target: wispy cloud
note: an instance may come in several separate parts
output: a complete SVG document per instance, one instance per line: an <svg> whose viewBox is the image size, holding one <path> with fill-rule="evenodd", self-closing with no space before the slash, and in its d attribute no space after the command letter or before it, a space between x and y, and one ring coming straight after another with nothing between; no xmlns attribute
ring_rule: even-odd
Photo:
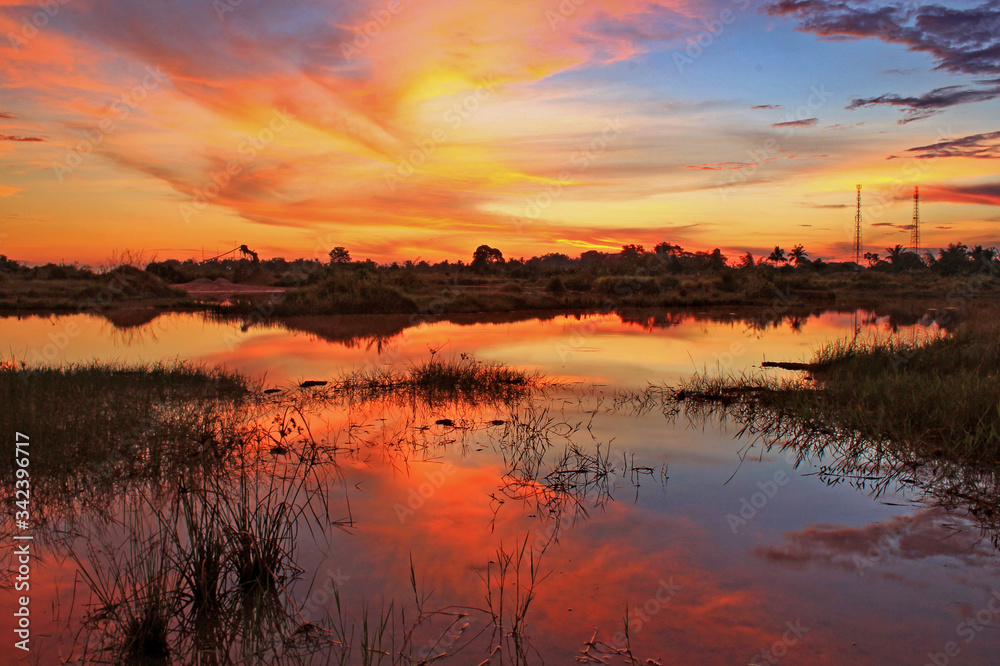
<svg viewBox="0 0 1000 666"><path fill-rule="evenodd" d="M921 196L926 200L931 201L1000 206L1000 182L968 185L943 185L929 186L921 188Z"/></svg>
<svg viewBox="0 0 1000 666"><path fill-rule="evenodd" d="M778 128L812 127L817 125L819 121L818 118L810 118L804 119L774 123L771 127Z"/></svg>
<svg viewBox="0 0 1000 666"><path fill-rule="evenodd" d="M907 149L905 153L916 153L910 157L921 159L930 159L942 157L968 157L980 159L1000 159L1000 131L965 136L958 139L947 140L927 145Z"/></svg>
<svg viewBox="0 0 1000 666"><path fill-rule="evenodd" d="M990 88L971 88L963 86L949 86L933 90L920 96L902 96L894 94L887 94L876 97L853 99L846 109L854 109L870 106L886 105L900 107L905 116L897 122L903 124L927 118L949 107L957 105L990 100L1000 97L1000 87Z"/></svg>
<svg viewBox="0 0 1000 666"><path fill-rule="evenodd" d="M838 0L783 0L765 7L765 12L773 16L789 16L798 19L800 30L832 40L870 38L905 46L910 51L926 53L936 60L936 69L954 73L979 75L1000 73L1000 4L993 0L971 8L951 8L933 4L907 6L900 4L886 5ZM901 124L929 117L950 106L993 99L1000 95L996 81L983 81L984 88L970 88L959 86L939 88L920 96L906 96L887 94L854 100L848 109L882 104L900 107L907 116L900 120Z"/></svg>

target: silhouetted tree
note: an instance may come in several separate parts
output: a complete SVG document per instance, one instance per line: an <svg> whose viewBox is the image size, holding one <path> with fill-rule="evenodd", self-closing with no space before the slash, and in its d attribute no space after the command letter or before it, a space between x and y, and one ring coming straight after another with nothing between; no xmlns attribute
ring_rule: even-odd
<svg viewBox="0 0 1000 666"><path fill-rule="evenodd" d="M772 262L775 266L779 263L784 263L786 260L785 251L781 248L779 246L775 246L774 250L771 253L767 258L767 261Z"/></svg>
<svg viewBox="0 0 1000 666"><path fill-rule="evenodd" d="M17 261L11 260L5 255L0 255L0 271L9 272L14 272L20 269L21 265Z"/></svg>
<svg viewBox="0 0 1000 666"><path fill-rule="evenodd" d="M628 245L623 245L620 254L623 259L629 260L633 260L638 258L645 254L645 248L641 245L630 244Z"/></svg>
<svg viewBox="0 0 1000 666"><path fill-rule="evenodd" d="M950 243L947 248L941 248L935 266L942 274L949 275L960 273L968 269L971 265L968 247L963 243Z"/></svg>
<svg viewBox="0 0 1000 666"><path fill-rule="evenodd" d="M975 264L983 266L987 265L994 261L997 258L998 252L996 248L985 248L980 245L975 245L970 252L970 257Z"/></svg>
<svg viewBox="0 0 1000 666"><path fill-rule="evenodd" d="M662 242L654 246L654 252L661 255L665 254L670 255L679 255L683 253L683 248L678 245L674 245L667 242Z"/></svg>
<svg viewBox="0 0 1000 666"><path fill-rule="evenodd" d="M349 251L345 248L341 246L337 246L329 252L330 262L332 264L345 263L349 263L351 259Z"/></svg>
<svg viewBox="0 0 1000 666"><path fill-rule="evenodd" d="M886 258L891 265L896 266L900 265L904 249L900 244L896 244L893 248L885 248L886 254L887 252Z"/></svg>
<svg viewBox="0 0 1000 666"><path fill-rule="evenodd" d="M585 265L596 265L604 263L607 261L609 254L593 250L583 252L580 256L580 262Z"/></svg>
<svg viewBox="0 0 1000 666"><path fill-rule="evenodd" d="M809 262L805 257L809 254L804 250L803 245L800 244L793 247L792 251L789 254L789 258L794 262L796 266L801 266Z"/></svg>
<svg viewBox="0 0 1000 666"><path fill-rule="evenodd" d="M480 246L475 250L471 264L472 268L478 271L483 270L492 265L501 265L505 262L501 251L497 249L484 244Z"/></svg>
<svg viewBox="0 0 1000 666"><path fill-rule="evenodd" d="M708 256L708 262L709 266L712 270L719 271L726 267L727 259L721 252L720 248L715 248Z"/></svg>

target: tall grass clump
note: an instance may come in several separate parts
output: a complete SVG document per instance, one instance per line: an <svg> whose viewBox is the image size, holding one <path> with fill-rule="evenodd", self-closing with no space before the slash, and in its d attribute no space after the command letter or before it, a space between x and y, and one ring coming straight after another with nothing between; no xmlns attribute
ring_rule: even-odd
<svg viewBox="0 0 1000 666"><path fill-rule="evenodd" d="M103 507L103 497L109 492L162 477L183 478L221 465L254 437L253 419L259 398L259 383L235 372L183 364L147 364L93 363L48 367L25 367L9 360L0 365L0 427L7 432L23 432L31 438L31 477L37 481L37 519L47 519L38 513L53 507ZM0 460L0 479L11 479L14 473L13 456ZM73 501L46 501L61 498Z"/></svg>
<svg viewBox="0 0 1000 666"><path fill-rule="evenodd" d="M870 441L904 445L926 456L984 463L1000 463L1000 325L994 311L979 311L955 328L953 333L918 341L892 337L835 341L819 349L810 363L797 365L811 374L812 380L778 380L759 375L736 377L697 377L676 392L679 399L710 399L721 403L751 400L757 404L796 417L820 430L853 432Z"/></svg>
<svg viewBox="0 0 1000 666"><path fill-rule="evenodd" d="M538 374L511 367L501 363L482 362L467 354L463 354L457 359L432 359L403 368L369 368L348 374L330 383L326 392L336 393L356 401L372 400L388 397L400 397L419 400L432 405L456 401L474 404L494 404L509 403L530 395L545 385Z"/></svg>

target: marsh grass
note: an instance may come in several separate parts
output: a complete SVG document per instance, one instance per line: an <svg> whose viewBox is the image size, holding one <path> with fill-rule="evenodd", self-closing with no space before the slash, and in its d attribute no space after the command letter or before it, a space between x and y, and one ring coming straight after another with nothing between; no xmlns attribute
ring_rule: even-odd
<svg viewBox="0 0 1000 666"><path fill-rule="evenodd" d="M261 466L253 456L238 469L205 477L201 484L165 498L154 487L124 495L115 513L122 518L97 539L92 536L69 551L95 598L84 626L90 633L84 644L89 651L117 662L252 663L262 661L300 661L333 645L324 631L311 632L310 640L304 640L301 619L288 587L304 572L296 565L299 528L308 523L326 529L337 523L316 518L328 514L329 492L304 455L290 466L276 461ZM116 541L125 539L129 548L115 548Z"/></svg>
<svg viewBox="0 0 1000 666"><path fill-rule="evenodd" d="M167 664L171 657L171 624L180 604L176 572L170 570L167 543L142 525L135 525L135 529L121 550L108 545L100 552L91 544L87 554L88 558L107 557L107 566L100 568L85 567L75 552L71 552L84 580L97 600L85 621L85 628L91 623L114 626L116 633L115 647L106 651L99 647L95 649L89 642L84 644L84 657L92 651L102 656L111 656L115 662L129 664Z"/></svg>
<svg viewBox="0 0 1000 666"><path fill-rule="evenodd" d="M237 373L182 364L82 364L51 368L32 368L8 361L0 365L0 395L5 408L0 411L0 427L9 432L26 432L31 438L31 460L36 524L61 520L70 524L81 510L105 511L107 494L120 492L153 479L184 480L226 465L229 459L256 436L254 419L259 409L258 382ZM0 460L0 478L9 480L14 473L12 457Z"/></svg>
<svg viewBox="0 0 1000 666"><path fill-rule="evenodd" d="M91 365L33 369L7 363L0 371L0 380L19 406L20 421L4 411L7 426L30 431L40 464L32 469L41 490L33 505L40 513L37 536L67 530L57 545L70 555L90 593L82 628L71 655L84 661L123 663L259 663L420 664L482 649L507 663L534 662L528 617L544 575L542 558L557 531L542 543L535 529L511 549L503 542L483 573L486 607L432 605L411 561L412 602L396 599L347 605L333 588L333 602L320 608L303 602L304 571L298 564L302 542L326 553L329 532L354 524L337 464L340 455L359 456L365 447L404 467L409 456L432 460L444 446L484 437L501 453L507 467L497 494L523 503L556 526L569 509L575 517L610 497L614 470L608 445L584 446L571 441L587 424L567 422L564 414L537 406L534 400L548 384L536 374L464 357L454 361L435 359L395 371L361 374L266 394L263 382L232 373L182 365ZM349 421L381 424L329 442L313 433L327 409L341 410L348 403ZM470 632L470 621L486 620Z"/></svg>
<svg viewBox="0 0 1000 666"><path fill-rule="evenodd" d="M966 320L950 335L936 335L923 340L904 339L897 336L835 341L819 349L804 367L810 376L778 378L758 371L736 376L698 375L674 391L672 397L679 402L713 401L723 405L750 402L783 415L797 418L819 433L852 432L867 440L908 447L927 457L991 464L1000 463L1000 330L995 313L989 310Z"/></svg>
<svg viewBox="0 0 1000 666"><path fill-rule="evenodd" d="M512 411L499 429L487 433L496 451L501 454L505 464L498 495L494 497L494 508L497 512L507 500L525 504L535 516L554 522L549 539L556 539L562 520L588 516L588 506L599 508L611 497L611 485L617 468L610 461L611 446L596 442L592 450L577 444L572 440L585 426L584 422L569 422L558 413L532 403Z"/></svg>
<svg viewBox="0 0 1000 666"><path fill-rule="evenodd" d="M777 376L760 371L728 376L699 374L679 387L657 387L631 396L638 409L651 409L658 401L669 418L685 417L696 422L727 419L741 428L737 435L793 455L796 464L819 465L819 476L830 484L847 482L876 496L900 487L910 490L923 503L968 515L994 545L1000 545L1000 394L1000 326L992 310L969 317L949 335L931 335L922 340L882 337L837 341L818 350L807 367L807 376Z"/></svg>
<svg viewBox="0 0 1000 666"><path fill-rule="evenodd" d="M389 397L437 405L455 402L474 405L492 405L515 403L552 384L543 380L540 375L498 363L482 362L467 354L463 354L457 359L439 359L435 357L405 368L384 367L370 368L350 373L335 379L318 388L307 387L316 399L326 401L347 400L353 403L369 402Z"/></svg>
<svg viewBox="0 0 1000 666"><path fill-rule="evenodd" d="M531 543L530 532L520 544L509 550L505 549L503 543L498 546L494 559L489 562L485 572L479 572L479 577L484 582L486 609L492 621L491 655L499 654L501 663L506 655L513 664L526 664L532 649L528 632L527 615L532 602L535 598L537 586L549 576L541 573L541 563L543 552L537 552Z"/></svg>

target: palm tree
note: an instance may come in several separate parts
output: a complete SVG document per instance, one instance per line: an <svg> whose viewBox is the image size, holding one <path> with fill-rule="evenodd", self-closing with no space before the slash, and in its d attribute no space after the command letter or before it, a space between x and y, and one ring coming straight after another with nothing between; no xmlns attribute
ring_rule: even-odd
<svg viewBox="0 0 1000 666"><path fill-rule="evenodd" d="M785 251L781 248L779 246L775 246L774 250L771 253L766 260L772 262L775 266L779 263L784 263L786 260Z"/></svg>
<svg viewBox="0 0 1000 666"><path fill-rule="evenodd" d="M880 258L878 254L870 252L865 252L864 257L869 263L869 267L872 267L879 263Z"/></svg>
<svg viewBox="0 0 1000 666"><path fill-rule="evenodd" d="M974 263L979 264L990 264L997 256L998 252L996 248L985 248L981 245L977 245L972 248L969 254Z"/></svg>
<svg viewBox="0 0 1000 666"><path fill-rule="evenodd" d="M904 250L903 246L898 244L891 248L884 248L887 254L886 258L894 267L900 262Z"/></svg>
<svg viewBox="0 0 1000 666"><path fill-rule="evenodd" d="M808 254L800 244L793 247L793 250L789 254L789 259L793 261L797 267L807 263L806 257Z"/></svg>
<svg viewBox="0 0 1000 666"><path fill-rule="evenodd" d="M951 243L948 247L939 249L939 257L935 264L936 268L946 275L951 275L963 272L972 266L970 258L969 248L963 243Z"/></svg>

